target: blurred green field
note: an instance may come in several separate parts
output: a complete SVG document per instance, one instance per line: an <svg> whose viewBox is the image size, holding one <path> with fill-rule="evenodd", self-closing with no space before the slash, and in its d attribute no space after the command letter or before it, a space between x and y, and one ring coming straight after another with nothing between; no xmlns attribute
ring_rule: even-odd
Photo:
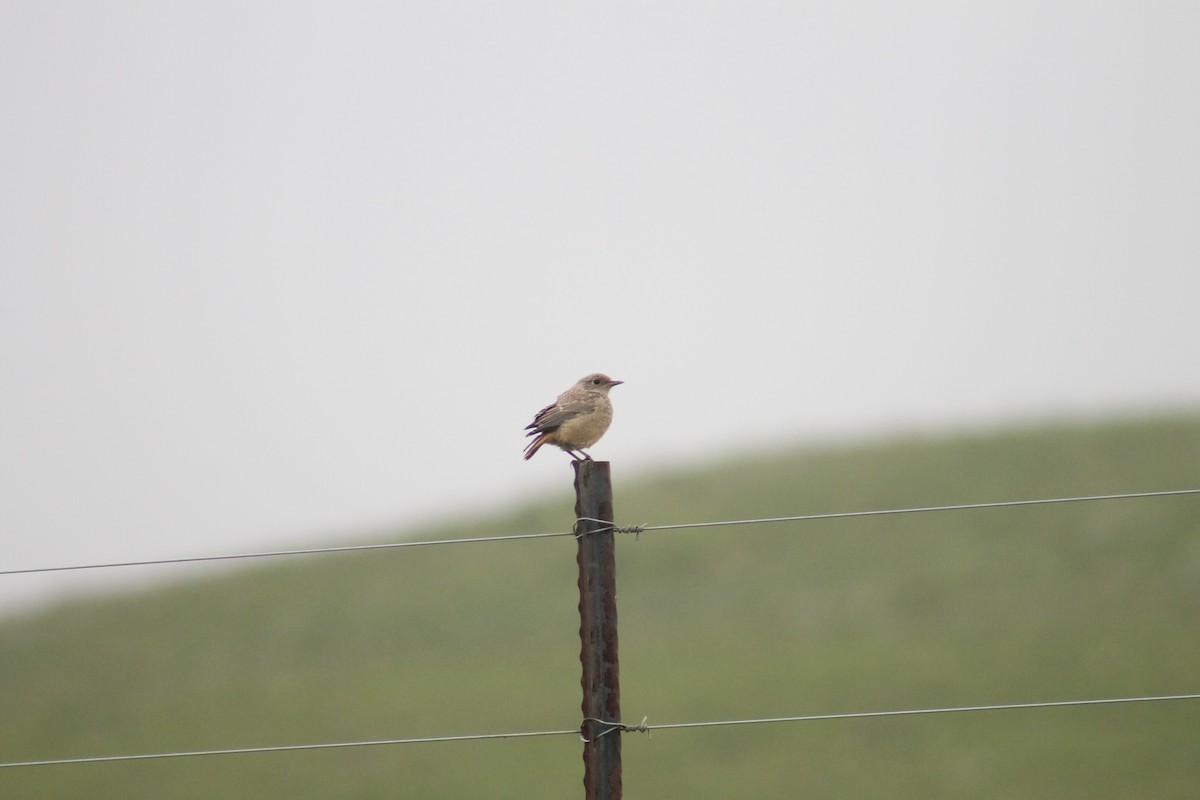
<svg viewBox="0 0 1200 800"><path fill-rule="evenodd" d="M660 723L1200 692L1200 495L646 533L617 540L622 709L627 722ZM0 623L0 761L572 728L579 726L579 648L574 541L567 538L280 558L151 592L74 603ZM1005 711L659 731L624 736L624 784L627 797L1194 798L1200 790L1200 700L1167 703ZM1172 418L1017 429L944 438L915 437L744 456L657 474L628 475L612 463L618 524L686 522L1200 487L1200 419ZM0 797L557 798L582 796L581 743L573 736L0 769ZM563 457L563 492L546 503L399 535L420 539L568 530L572 521L571 470Z"/></svg>

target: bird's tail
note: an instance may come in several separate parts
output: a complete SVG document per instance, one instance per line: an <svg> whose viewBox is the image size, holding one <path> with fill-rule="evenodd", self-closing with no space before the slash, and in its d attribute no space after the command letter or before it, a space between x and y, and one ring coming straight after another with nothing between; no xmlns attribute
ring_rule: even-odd
<svg viewBox="0 0 1200 800"><path fill-rule="evenodd" d="M532 458L544 443L549 439L550 435L549 433L544 433L528 444L525 449L524 461Z"/></svg>

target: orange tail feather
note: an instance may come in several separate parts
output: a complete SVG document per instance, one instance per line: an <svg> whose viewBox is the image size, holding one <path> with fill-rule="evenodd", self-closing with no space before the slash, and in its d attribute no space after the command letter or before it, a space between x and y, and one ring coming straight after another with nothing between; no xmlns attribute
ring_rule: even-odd
<svg viewBox="0 0 1200 800"><path fill-rule="evenodd" d="M525 448L524 460L528 460L533 457L543 444L549 440L551 434L549 433L542 434Z"/></svg>

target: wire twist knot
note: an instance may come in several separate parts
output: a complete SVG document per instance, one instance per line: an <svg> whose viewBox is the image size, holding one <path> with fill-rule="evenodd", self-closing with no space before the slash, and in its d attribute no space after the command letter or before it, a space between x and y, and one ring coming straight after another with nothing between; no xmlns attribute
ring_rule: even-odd
<svg viewBox="0 0 1200 800"><path fill-rule="evenodd" d="M648 523L625 526L615 526L612 521L589 517L578 517L573 528L575 538L581 538L585 533L589 533L581 524L587 522L597 523L604 526L590 533L601 533L606 532L626 534L633 534L636 538L649 527Z"/></svg>
<svg viewBox="0 0 1200 800"><path fill-rule="evenodd" d="M586 743L593 741L614 732L633 732L650 734L650 729L646 723L649 717L643 717L642 723L635 725L627 725L622 723L603 720L587 716L582 722L580 728L580 739ZM606 726L603 730L589 739L586 733L590 723L596 725Z"/></svg>

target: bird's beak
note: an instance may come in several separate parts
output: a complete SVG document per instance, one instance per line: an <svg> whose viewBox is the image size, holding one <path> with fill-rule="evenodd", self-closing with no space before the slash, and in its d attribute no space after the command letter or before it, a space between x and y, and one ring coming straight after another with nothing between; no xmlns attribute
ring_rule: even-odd
<svg viewBox="0 0 1200 800"><path fill-rule="evenodd" d="M614 386L619 385L624 383L624 381L617 380L613 380L610 382L610 386Z"/></svg>

